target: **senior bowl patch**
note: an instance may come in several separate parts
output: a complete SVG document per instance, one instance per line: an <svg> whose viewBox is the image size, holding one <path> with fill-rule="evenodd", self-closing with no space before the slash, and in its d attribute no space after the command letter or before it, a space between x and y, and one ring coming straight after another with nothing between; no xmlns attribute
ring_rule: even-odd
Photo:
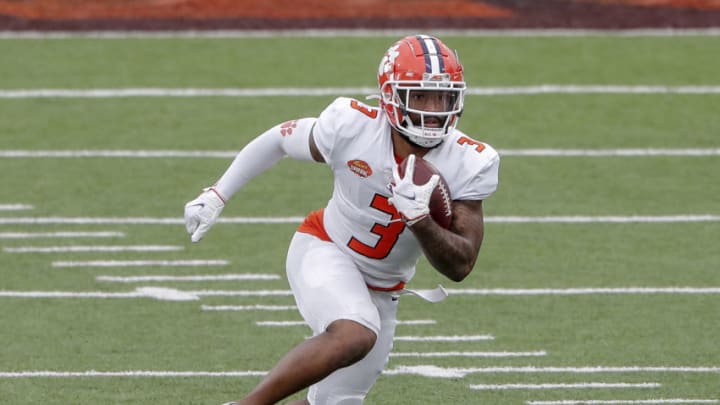
<svg viewBox="0 0 720 405"><path fill-rule="evenodd" d="M356 160L351 160L347 162L347 164L350 170L357 175L364 178L368 177L372 175L372 170L368 163L362 160L354 159Z"/></svg>

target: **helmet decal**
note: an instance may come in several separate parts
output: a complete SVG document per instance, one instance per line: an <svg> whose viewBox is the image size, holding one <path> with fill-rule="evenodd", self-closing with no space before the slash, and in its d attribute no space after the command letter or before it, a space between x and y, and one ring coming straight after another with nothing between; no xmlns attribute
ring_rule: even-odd
<svg viewBox="0 0 720 405"><path fill-rule="evenodd" d="M435 38L424 35L419 35L415 38L419 41L422 48L425 60L425 64L426 68L425 72L434 74L443 73L445 69L441 51L437 39Z"/></svg>
<svg viewBox="0 0 720 405"><path fill-rule="evenodd" d="M399 50L398 52L399 44L397 44L390 47L380 62L378 75L381 75L391 73L393 70L396 58L400 55Z"/></svg>

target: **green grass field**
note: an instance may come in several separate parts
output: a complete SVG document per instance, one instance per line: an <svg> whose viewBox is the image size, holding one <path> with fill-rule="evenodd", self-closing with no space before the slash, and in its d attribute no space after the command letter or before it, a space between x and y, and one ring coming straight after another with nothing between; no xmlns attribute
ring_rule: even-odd
<svg viewBox="0 0 720 405"><path fill-rule="evenodd" d="M263 326L257 322L302 320L295 310L210 311L219 306L293 306L284 274L285 250L297 223L219 223L200 244L191 245L181 222L183 204L216 179L232 160L228 157L10 157L8 151L235 151L267 128L291 118L317 115L336 95L273 97L8 97L12 90L166 88L353 88L374 86L377 63L395 37L346 38L128 39L0 39L0 101L0 404L219 404L243 396L287 350L310 334L306 326ZM403 296L399 319L410 322L398 325L398 340L386 372L368 397L367 404L720 403L720 136L720 95L717 91L693 94L563 93L468 97L460 128L503 152L499 190L486 204L486 239L475 271L460 285L445 280L423 260L410 287L425 289L440 283L456 292L440 304ZM458 49L470 88L544 85L719 86L720 38L709 36L657 37L594 36L590 37L446 37L445 42ZM223 213L223 218L300 217L326 203L332 187L329 169L323 166L285 160L238 193ZM690 149L715 152L702 156L522 156L517 150L630 150L647 148L675 151ZM148 280L113 282L98 277L215 276L262 274L261 280ZM144 286L199 292L197 301L175 301L128 294ZM160 251L84 252L36 251L41 248L70 247L157 247ZM434 336L487 336L485 340L433 341ZM58 232L89 232L84 236L59 237ZM673 216L700 216L691 221L672 220ZM118 261L133 261L139 266L117 266ZM278 295L259 295L260 291L279 291ZM638 217L661 219L643 223Z"/></svg>

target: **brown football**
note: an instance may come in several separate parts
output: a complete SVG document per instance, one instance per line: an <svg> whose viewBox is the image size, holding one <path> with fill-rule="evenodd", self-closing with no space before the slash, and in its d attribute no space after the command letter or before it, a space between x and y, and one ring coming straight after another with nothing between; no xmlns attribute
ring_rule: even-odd
<svg viewBox="0 0 720 405"><path fill-rule="evenodd" d="M426 184L434 174L438 174L440 179L431 196L429 205L430 215L442 228L449 229L452 221L452 200L447 182L437 168L429 162L416 156L415 161L415 166L413 178L413 182L418 185ZM398 172L400 176L404 176L408 158L399 163Z"/></svg>

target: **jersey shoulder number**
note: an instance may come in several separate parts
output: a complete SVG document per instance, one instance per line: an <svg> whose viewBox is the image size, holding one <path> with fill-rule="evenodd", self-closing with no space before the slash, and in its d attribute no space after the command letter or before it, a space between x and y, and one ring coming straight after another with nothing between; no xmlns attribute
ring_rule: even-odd
<svg viewBox="0 0 720 405"><path fill-rule="evenodd" d="M362 113L370 118L375 119L378 117L379 110L378 108L370 107L365 104L358 101L354 99L350 99L350 107Z"/></svg>

